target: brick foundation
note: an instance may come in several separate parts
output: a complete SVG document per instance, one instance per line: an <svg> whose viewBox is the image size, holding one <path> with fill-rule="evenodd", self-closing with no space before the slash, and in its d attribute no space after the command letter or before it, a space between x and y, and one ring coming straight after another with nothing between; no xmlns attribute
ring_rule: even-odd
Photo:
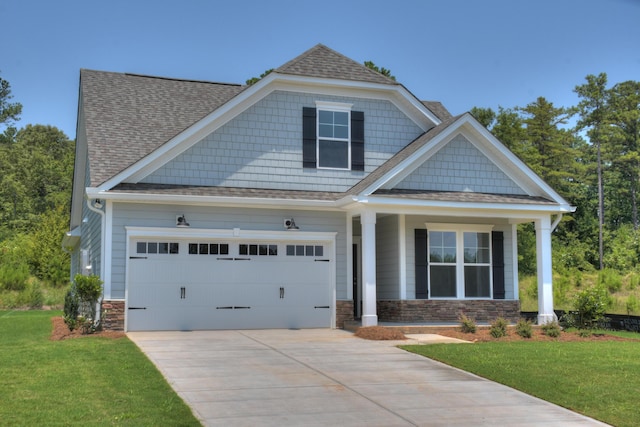
<svg viewBox="0 0 640 427"><path fill-rule="evenodd" d="M102 317L102 326L103 330L114 331L124 331L124 323L125 319L124 315L125 307L125 301L121 300L103 300L101 309Z"/></svg>
<svg viewBox="0 0 640 427"><path fill-rule="evenodd" d="M385 300L377 302L378 321L401 322L458 322L460 314L464 314L478 322L489 322L498 317L502 317L511 322L517 322L520 316L520 306L519 301L509 300Z"/></svg>
<svg viewBox="0 0 640 427"><path fill-rule="evenodd" d="M344 329L344 321L349 321L354 319L353 312L354 314L354 308L353 301L349 300L336 300L336 328Z"/></svg>

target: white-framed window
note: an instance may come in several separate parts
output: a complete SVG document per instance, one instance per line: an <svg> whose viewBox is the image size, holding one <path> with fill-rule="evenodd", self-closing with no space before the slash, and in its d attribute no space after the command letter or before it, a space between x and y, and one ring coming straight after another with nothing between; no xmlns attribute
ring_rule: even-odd
<svg viewBox="0 0 640 427"><path fill-rule="evenodd" d="M492 299L491 236L492 225L484 225L427 224L428 236L428 272L429 294L432 299Z"/></svg>
<svg viewBox="0 0 640 427"><path fill-rule="evenodd" d="M331 169L351 169L351 104L316 101L317 115L317 167Z"/></svg>

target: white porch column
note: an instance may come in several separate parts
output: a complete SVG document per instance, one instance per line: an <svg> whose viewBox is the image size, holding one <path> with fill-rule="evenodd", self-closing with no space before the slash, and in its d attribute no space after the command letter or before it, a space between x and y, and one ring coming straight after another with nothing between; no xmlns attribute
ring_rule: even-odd
<svg viewBox="0 0 640 427"><path fill-rule="evenodd" d="M371 326L376 326L378 322L376 306L376 213L371 211L365 211L361 214L362 236L362 296L363 302L362 327Z"/></svg>
<svg viewBox="0 0 640 427"><path fill-rule="evenodd" d="M536 237L537 268L538 290L538 324L542 325L558 320L553 310L552 262L551 227L550 220L550 216L546 216L535 221Z"/></svg>

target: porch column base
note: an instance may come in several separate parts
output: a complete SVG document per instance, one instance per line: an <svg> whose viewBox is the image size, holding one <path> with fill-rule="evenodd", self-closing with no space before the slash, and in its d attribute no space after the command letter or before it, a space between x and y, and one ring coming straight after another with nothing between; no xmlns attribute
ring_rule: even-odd
<svg viewBox="0 0 640 427"><path fill-rule="evenodd" d="M537 321L538 325L542 325L558 321L558 319L554 312L550 314L538 314L537 319Z"/></svg>
<svg viewBox="0 0 640 427"><path fill-rule="evenodd" d="M362 327L375 326L379 325L378 324L378 316L376 315L362 315L361 320Z"/></svg>

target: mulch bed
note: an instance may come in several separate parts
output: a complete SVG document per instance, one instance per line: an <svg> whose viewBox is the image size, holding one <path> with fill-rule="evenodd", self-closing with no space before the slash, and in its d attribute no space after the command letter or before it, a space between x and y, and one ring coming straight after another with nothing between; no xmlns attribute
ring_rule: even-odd
<svg viewBox="0 0 640 427"><path fill-rule="evenodd" d="M527 341L585 342L590 341L639 341L634 339L602 334L593 334L587 337L582 337L576 332L562 332L559 337L555 338L544 335L539 328L533 328L532 338L523 338L516 334L514 328L509 328L505 337L495 338L491 336L489 328L478 328L476 333L463 333L458 327L447 327L443 328L436 328L430 329L428 333L436 334L473 342L492 342L499 341L504 342ZM402 340L406 339L405 335L396 328L377 326L372 327L364 327L358 328L355 335L363 339L376 340Z"/></svg>
<svg viewBox="0 0 640 427"><path fill-rule="evenodd" d="M121 338L127 335L123 331L97 331L91 334L83 334L82 331L77 329L70 331L62 317L52 317L52 333L49 340L56 341L74 338L79 338L96 336L114 339Z"/></svg>

